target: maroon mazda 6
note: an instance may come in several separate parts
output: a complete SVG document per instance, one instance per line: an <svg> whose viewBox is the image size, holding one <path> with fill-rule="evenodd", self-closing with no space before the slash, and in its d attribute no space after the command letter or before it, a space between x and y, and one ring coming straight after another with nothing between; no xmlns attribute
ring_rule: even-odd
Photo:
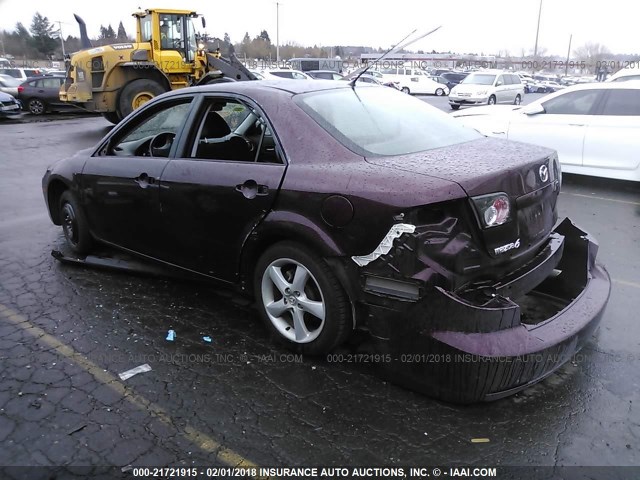
<svg viewBox="0 0 640 480"><path fill-rule="evenodd" d="M366 345L381 371L395 382L445 400L464 402L495 399L515 392L550 375L584 345L597 327L609 297L611 279L596 259L598 246L594 238L567 219L558 222L556 204L561 186L560 165L555 152L542 147L483 137L421 101L388 88L323 81L291 81L230 83L183 89L160 96L126 118L95 147L50 166L42 182L51 221L62 226L68 245L79 255L88 253L96 241L236 287L256 299L257 307L274 337L299 353L325 354L346 341L355 329L368 333Z"/></svg>

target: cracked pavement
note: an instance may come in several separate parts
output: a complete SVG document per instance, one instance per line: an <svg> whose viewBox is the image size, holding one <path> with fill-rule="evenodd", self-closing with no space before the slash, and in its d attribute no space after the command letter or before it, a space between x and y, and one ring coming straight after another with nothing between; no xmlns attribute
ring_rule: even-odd
<svg viewBox="0 0 640 480"><path fill-rule="evenodd" d="M66 266L51 258L50 251L63 246L62 230L49 222L39 181L49 163L96 143L110 128L104 119L94 117L0 125L0 368L0 465L173 466L246 464L279 465L639 465L640 416L639 412L640 324L640 187L625 183L566 176L560 201L560 217L569 216L600 240L599 260L606 264L613 279L611 299L597 335L575 359L545 381L505 400L465 407L441 403L382 381L367 365L331 363L319 358L295 358L272 344L252 307L224 290L206 284ZM117 374L144 363L153 369L121 382ZM164 340L169 328L178 333L174 343ZM489 438L489 443L471 443L477 437Z"/></svg>

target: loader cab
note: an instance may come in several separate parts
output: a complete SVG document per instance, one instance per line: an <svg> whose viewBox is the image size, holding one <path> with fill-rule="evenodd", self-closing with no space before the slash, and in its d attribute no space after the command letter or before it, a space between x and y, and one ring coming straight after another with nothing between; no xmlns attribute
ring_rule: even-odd
<svg viewBox="0 0 640 480"><path fill-rule="evenodd" d="M195 12L174 10L147 10L134 14L137 18L137 42L148 42L151 46L150 52L156 66L167 74L192 71L196 57L197 42L193 19L198 16Z"/></svg>

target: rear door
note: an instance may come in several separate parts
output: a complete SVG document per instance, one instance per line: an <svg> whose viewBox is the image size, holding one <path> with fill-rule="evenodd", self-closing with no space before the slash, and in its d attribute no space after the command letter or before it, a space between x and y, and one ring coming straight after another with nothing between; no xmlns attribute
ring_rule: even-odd
<svg viewBox="0 0 640 480"><path fill-rule="evenodd" d="M172 247L165 249L163 260L227 281L236 281L240 256L245 240L271 208L276 198L285 170L285 165L271 129L256 105L229 95L206 95L200 107L198 115L189 128L191 134L181 147L181 156L169 162L160 180L163 230L165 239Z"/></svg>
<svg viewBox="0 0 640 480"><path fill-rule="evenodd" d="M603 103L598 115L594 115L586 128L584 147L583 166L590 167L627 171L637 170L640 166L640 155L639 151L640 141L640 89L609 89L604 96Z"/></svg>
<svg viewBox="0 0 640 480"><path fill-rule="evenodd" d="M545 146L557 150L560 162L564 165L582 165L583 149L585 135L601 97L602 89L589 89L564 93L543 103L544 113L529 115L522 113L513 115L508 132L508 139L521 141Z"/></svg>

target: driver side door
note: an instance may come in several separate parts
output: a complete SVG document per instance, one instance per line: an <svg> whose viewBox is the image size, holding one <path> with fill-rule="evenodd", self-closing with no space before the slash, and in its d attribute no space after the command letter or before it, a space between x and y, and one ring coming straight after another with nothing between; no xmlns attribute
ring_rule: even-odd
<svg viewBox="0 0 640 480"><path fill-rule="evenodd" d="M172 152L175 139L182 129L190 109L191 97L163 101L136 116L115 132L97 153L86 162L79 180L81 195L91 230L96 237L103 241L143 254L156 257L158 252L158 229L160 212L159 195L159 180Z"/></svg>

